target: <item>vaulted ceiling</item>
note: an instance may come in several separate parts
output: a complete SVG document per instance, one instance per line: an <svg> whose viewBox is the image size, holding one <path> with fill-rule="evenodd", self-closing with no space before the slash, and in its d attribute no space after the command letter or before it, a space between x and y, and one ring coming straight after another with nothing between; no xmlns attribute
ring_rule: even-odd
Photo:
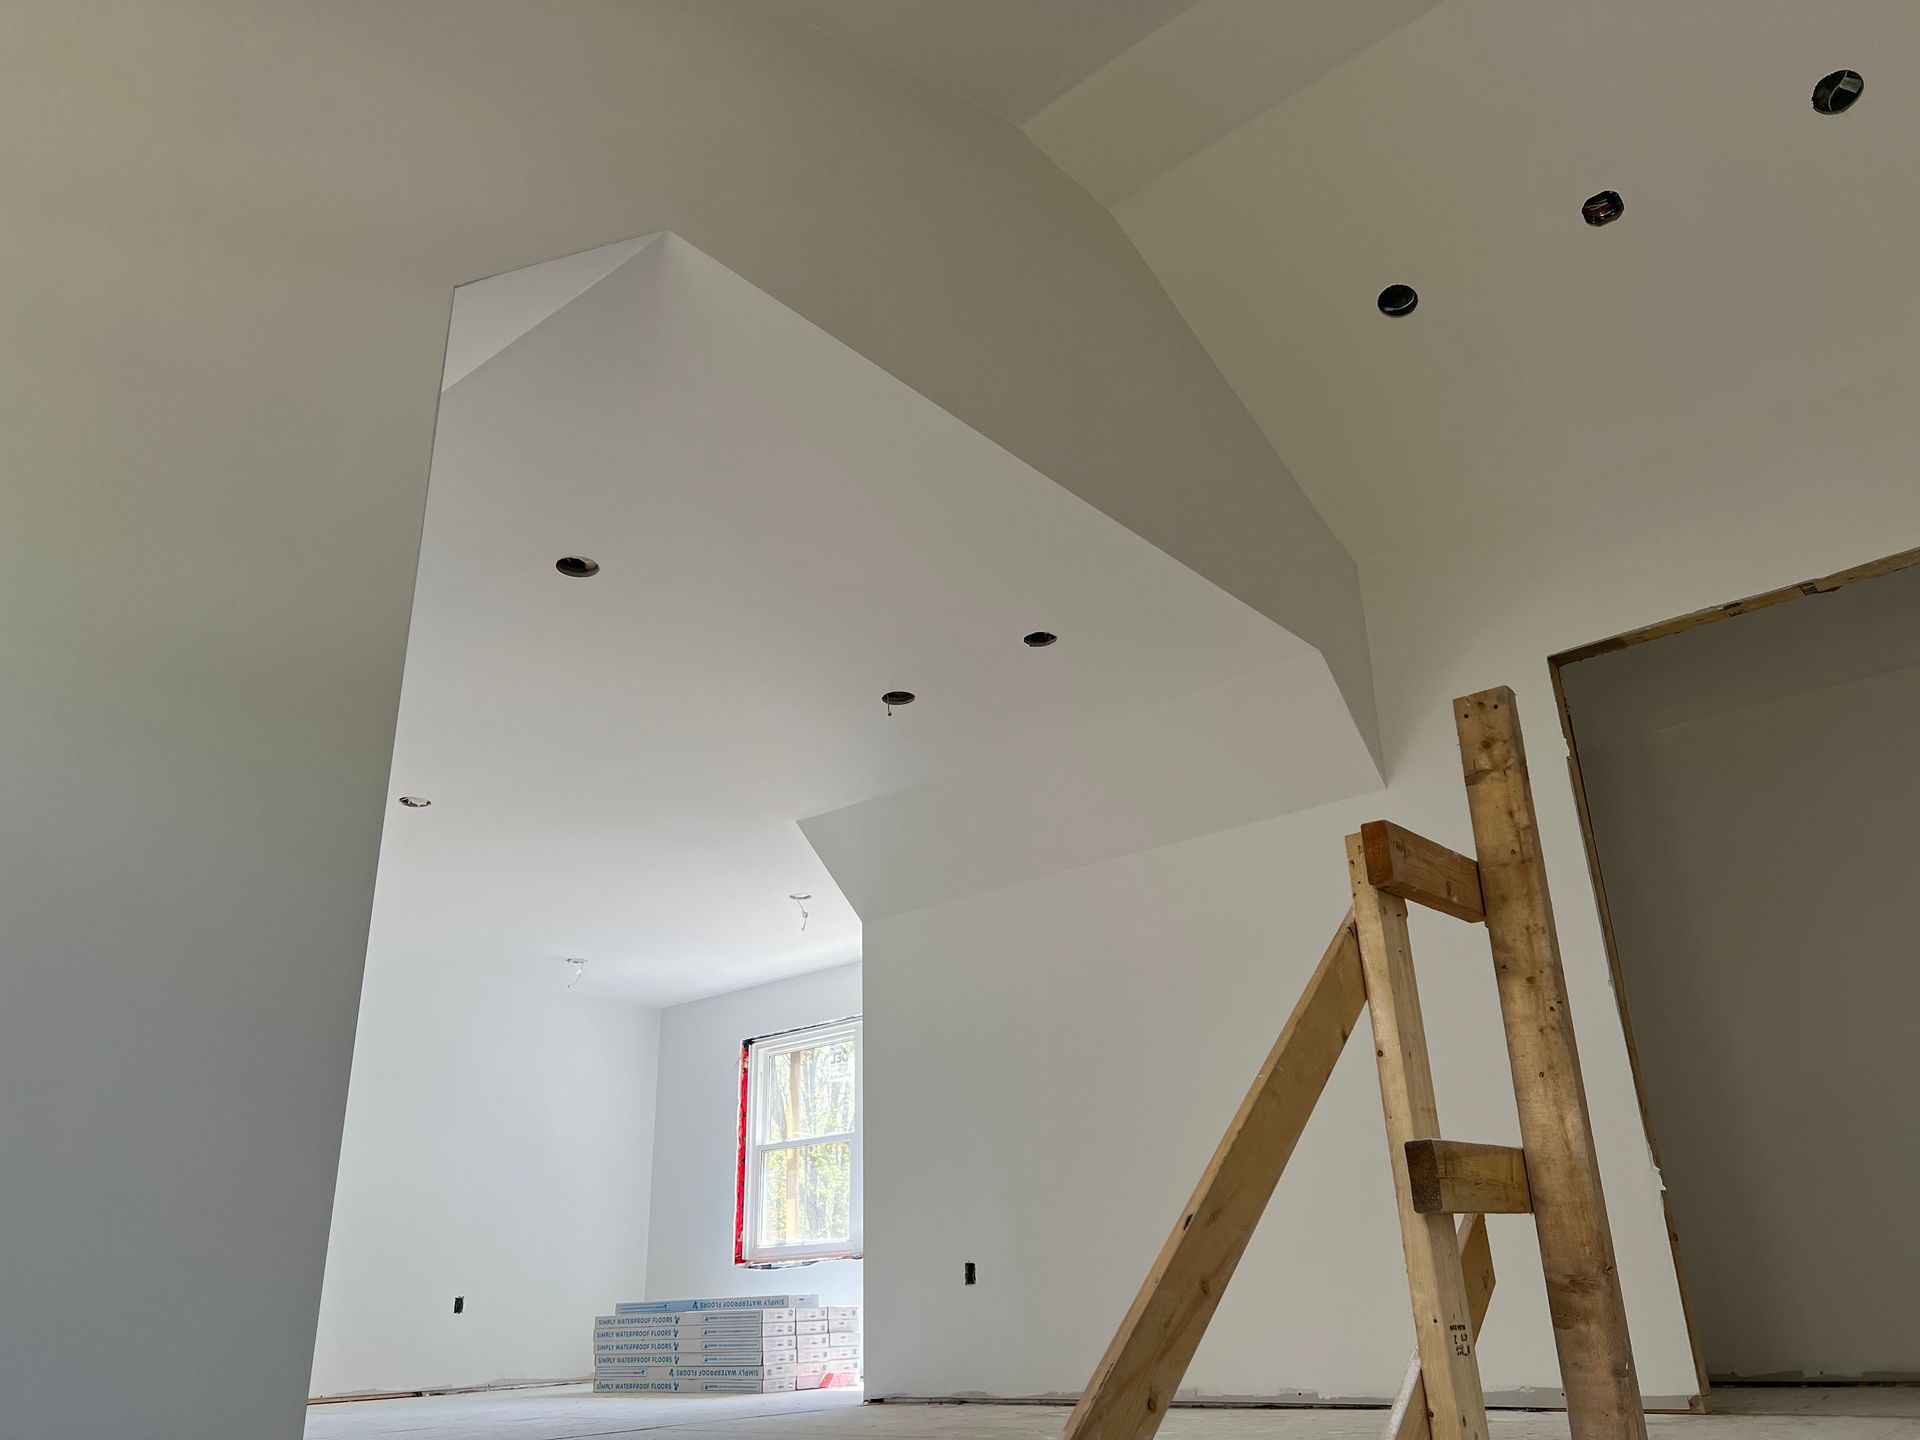
<svg viewBox="0 0 1920 1440"><path fill-rule="evenodd" d="M1114 212L1276 449L1348 550L1364 562L1472 525L1494 508L1551 503L1571 491L1618 486L1656 456L1705 444L1762 416L1920 370L1910 340L1920 316L1908 255L1920 208L1904 177L1920 112L1920 8L1889 1L1702 0L1574 5L1521 0L1204 0L1188 5L1115 7L1096 40L1080 4L994 6L795 0L783 7L867 50L994 105ZM1030 37L1052 26L1077 27L1084 45L1048 75L1058 92L1023 116L1044 85L1026 85L1016 106L995 88L1027 62ZM1809 98L1820 77L1844 66L1865 75L1865 96L1845 115L1817 115ZM1582 223L1581 202L1605 189L1625 197L1623 218L1600 229ZM1418 310L1390 320L1375 308L1380 290L1398 282L1417 288ZM1077 79L1084 61L1155 18L1161 22ZM953 25L978 27L964 47L934 43ZM970 73L944 77L927 50Z"/></svg>
<svg viewBox="0 0 1920 1440"><path fill-rule="evenodd" d="M455 314L415 637L459 630L504 588L522 589L536 624L408 674L396 782L450 797L390 821L387 854L435 898L404 923L471 951L503 940L489 901L535 869L560 878L515 910L513 955L590 949L635 993L667 1001L845 957L856 942L852 910L876 916L1331 797L1259 768L1271 747L1241 723L1311 726L1326 678L1285 669L1305 650L1140 541L803 326L760 394L746 384L791 317L693 252L635 241L467 287ZM1772 0L1578 6L1510 0L978 0L756 0L1008 118L1111 209L1288 467L1362 569L1411 546L1470 534L1492 514L1592 491L1622 494L1652 456L1690 453L1763 417L1866 386L1920 383L1920 290L1905 281L1920 206L1902 181L1916 120L1920 9L1862 0L1814 8ZM637 547L583 593L553 578L547 551L640 543L665 513L739 561L736 572ZM682 336L607 307L665 303L636 287L671 259L708 306ZM1188 766L1179 806L1130 783L1141 749L1236 758L1230 785ZM1843 65L1866 75L1865 97L1844 116L1814 112L1814 82ZM619 452L645 460L607 495L593 490L599 429L620 424ZM915 437L890 454L868 432L814 421L898 410ZM648 661L618 676L563 674L568 654L616 652ZM895 683L930 695L904 724L885 721L876 696ZM657 353L586 346L593 326L650 336ZM1586 225L1581 202L1605 189L1625 197L1617 223ZM1040 795L1084 827L1009 823ZM538 733L541 766L503 774L509 741ZM1016 644L1029 624L1073 632L1043 659ZM1412 314L1383 316L1375 297L1396 282L1420 293ZM1327 781L1347 793L1373 782L1358 750ZM749 683L713 655L745 655L776 630ZM785 896L794 889L821 897L805 935ZM690 417L754 414L754 428L697 426ZM580 408L589 381L605 390L605 415ZM570 513L585 541L539 526ZM791 509L799 474L818 503ZM961 600L978 634L946 620ZM699 836L696 813L735 830ZM907 643L908 617L939 646ZM794 564L782 601L766 584ZM501 462L539 451L545 469Z"/></svg>
<svg viewBox="0 0 1920 1440"><path fill-rule="evenodd" d="M662 1005L846 961L859 955L860 921L1373 789L1379 775L1325 662L1314 648L996 445L674 234L634 238L463 287L455 300L394 760L394 790L432 803L388 811L370 949L377 963L457 976L589 962L581 985ZM556 571L569 554L600 564L588 579ZM889 714L885 692L916 696Z"/></svg>
<svg viewBox="0 0 1920 1440"><path fill-rule="evenodd" d="M919 76L1019 125L1046 105L1202 0L958 0L766 0L769 8L833 35L866 57Z"/></svg>

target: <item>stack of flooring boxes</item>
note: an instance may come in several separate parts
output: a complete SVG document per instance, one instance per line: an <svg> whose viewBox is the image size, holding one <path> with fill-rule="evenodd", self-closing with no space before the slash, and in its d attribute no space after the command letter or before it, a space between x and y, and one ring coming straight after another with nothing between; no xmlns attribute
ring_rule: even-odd
<svg viewBox="0 0 1920 1440"><path fill-rule="evenodd" d="M764 1393L845 1386L859 1383L861 1354L859 1307L820 1307L816 1295L770 1295L618 1304L615 1314L596 1318L594 1336L594 1391L624 1393Z"/></svg>

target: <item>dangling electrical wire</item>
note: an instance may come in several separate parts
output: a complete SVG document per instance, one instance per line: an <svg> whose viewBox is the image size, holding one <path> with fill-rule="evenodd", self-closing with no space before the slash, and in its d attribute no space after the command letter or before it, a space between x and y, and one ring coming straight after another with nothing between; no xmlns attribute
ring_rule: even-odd
<svg viewBox="0 0 1920 1440"><path fill-rule="evenodd" d="M810 893L792 893L788 897L795 902L799 910L800 916L800 929L802 933L806 931L810 913L807 907L807 902L813 898Z"/></svg>

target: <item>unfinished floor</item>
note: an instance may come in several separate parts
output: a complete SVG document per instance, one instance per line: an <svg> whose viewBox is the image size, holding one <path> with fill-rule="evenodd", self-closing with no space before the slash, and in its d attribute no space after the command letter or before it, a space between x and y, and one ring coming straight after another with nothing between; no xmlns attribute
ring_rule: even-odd
<svg viewBox="0 0 1920 1440"><path fill-rule="evenodd" d="M861 1404L859 1395L834 1391L800 1396L665 1398L595 1397L582 1385L320 1406L310 1410L306 1440L599 1440L646 1434L654 1440L940 1440L1055 1440L1067 1415L1060 1406ZM1714 1416L1649 1416L1651 1440L1910 1440L1920 1436L1920 1386L1716 1390ZM1361 1409L1176 1409L1158 1432L1167 1440L1376 1440L1382 1412ZM1564 1414L1496 1411L1489 1416L1493 1440L1562 1440L1569 1434Z"/></svg>

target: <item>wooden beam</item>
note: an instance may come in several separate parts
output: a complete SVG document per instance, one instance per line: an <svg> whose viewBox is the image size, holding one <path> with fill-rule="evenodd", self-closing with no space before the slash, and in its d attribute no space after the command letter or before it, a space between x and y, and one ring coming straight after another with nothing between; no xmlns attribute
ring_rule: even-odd
<svg viewBox="0 0 1920 1440"><path fill-rule="evenodd" d="M1564 666L1679 633L1703 625L1737 617L1787 601L1830 593L1844 587L1920 564L1920 549L1912 549L1820 577L1680 616L1557 653L1549 658L1554 667Z"/></svg>
<svg viewBox="0 0 1920 1440"><path fill-rule="evenodd" d="M1484 921L1477 862L1391 822L1371 820L1361 827L1368 881L1374 888L1470 922Z"/></svg>
<svg viewBox="0 0 1920 1440"><path fill-rule="evenodd" d="M1407 1165L1414 1208L1420 1214L1455 1214L1529 1213L1531 1206L1524 1154L1519 1148L1437 1139L1410 1140L1406 1145Z"/></svg>
<svg viewBox="0 0 1920 1440"><path fill-rule="evenodd" d="M1514 695L1503 687L1456 700L1456 721L1536 1226L1573 1440L1644 1440L1645 1423L1578 1055Z"/></svg>
<svg viewBox="0 0 1920 1440"><path fill-rule="evenodd" d="M1487 1440L1487 1422L1464 1278L1453 1221L1444 1215L1423 1215L1414 1210L1406 1166L1406 1142L1437 1136L1439 1125L1429 1059L1407 933L1405 902L1369 884L1363 837L1356 832L1346 840L1362 975L1365 984L1420 1361L1433 1440Z"/></svg>
<svg viewBox="0 0 1920 1440"><path fill-rule="evenodd" d="M1366 1001L1351 912L1342 921L1090 1381L1066 1423L1062 1440L1144 1440L1155 1433Z"/></svg>
<svg viewBox="0 0 1920 1440"><path fill-rule="evenodd" d="M1456 1234L1469 1305L1470 1319L1476 1344L1496 1281L1484 1215L1462 1216ZM1431 1429L1419 1357L1417 1352L1411 1361L1402 1386L1394 1402L1383 1435L1383 1440L1431 1440Z"/></svg>

